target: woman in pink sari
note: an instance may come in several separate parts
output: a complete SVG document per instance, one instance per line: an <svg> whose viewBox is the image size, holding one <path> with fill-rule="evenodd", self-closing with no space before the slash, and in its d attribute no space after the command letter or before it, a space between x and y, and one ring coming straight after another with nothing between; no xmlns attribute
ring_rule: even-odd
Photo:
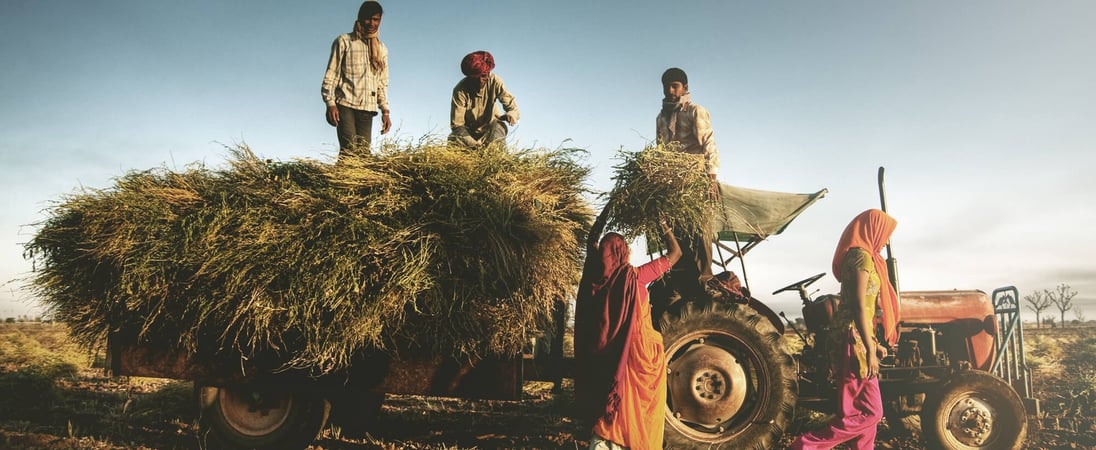
<svg viewBox="0 0 1096 450"><path fill-rule="evenodd" d="M838 409L826 428L805 433L791 444L790 449L797 450L829 449L847 441L853 450L873 450L877 426L883 414L879 385L879 360L886 350L878 341L875 330L876 318L880 318L884 340L892 346L898 341L897 325L899 313L897 296L889 278L885 261L880 254L897 225L896 220L880 210L871 209L859 214L845 229L834 254L832 265L833 273L841 283L841 302L831 325L833 339L830 344L834 364L833 369L838 391Z"/></svg>
<svg viewBox="0 0 1096 450"><path fill-rule="evenodd" d="M666 401L666 365L661 336L653 327L646 285L666 272L681 257L681 250L671 231L663 224L668 254L636 268L629 263L630 251L624 238L616 233L608 233L597 243L607 217L604 210L592 227L587 243L587 257L576 301L575 334L575 394L578 417L586 423L593 423L590 449L661 449Z"/></svg>

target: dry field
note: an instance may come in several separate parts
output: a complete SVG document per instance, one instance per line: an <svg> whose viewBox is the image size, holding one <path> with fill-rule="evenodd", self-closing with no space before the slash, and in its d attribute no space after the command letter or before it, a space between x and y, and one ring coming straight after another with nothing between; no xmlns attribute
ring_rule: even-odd
<svg viewBox="0 0 1096 450"><path fill-rule="evenodd" d="M69 343L64 325L24 323L0 325L0 449L180 449L197 448L196 409L190 384L160 379L108 378L96 367L95 357ZM372 431L363 439L342 438L339 429L327 428L312 449L398 449L585 448L586 438L565 413L571 401L569 384L555 394L547 383L526 383L526 399L520 402L480 401L412 396L389 396ZM1036 396L1042 400L1043 416L1031 419L1027 449L1096 449L1096 328L1027 329L1029 365L1036 371ZM916 439L891 437L882 429L877 448L913 449L923 447ZM821 420L801 410L785 443L797 433Z"/></svg>

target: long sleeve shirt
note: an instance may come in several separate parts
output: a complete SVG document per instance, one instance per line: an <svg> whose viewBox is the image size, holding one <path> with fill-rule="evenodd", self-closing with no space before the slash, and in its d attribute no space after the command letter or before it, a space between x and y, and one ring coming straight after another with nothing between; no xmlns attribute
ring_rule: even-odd
<svg viewBox="0 0 1096 450"><path fill-rule="evenodd" d="M476 90L477 79L470 77L463 78L454 88L451 105L451 129L455 131L463 126L474 137L479 138L487 131L492 122L503 115L498 109L499 103L507 116L517 121L520 117L520 113L513 95L507 90L502 79L497 74L490 74L485 82Z"/></svg>
<svg viewBox="0 0 1096 450"><path fill-rule="evenodd" d="M686 100L675 110L669 114L660 112L656 121L656 135L659 143L665 144L676 143L680 145L679 150L686 153L701 155L705 156L709 173L716 174L719 166L719 156L711 125L709 113L706 108Z"/></svg>
<svg viewBox="0 0 1096 450"><path fill-rule="evenodd" d="M387 59L388 53L386 46L378 40L377 43L380 47L379 53L385 64L379 72L374 73L370 60L370 53L368 44L350 32L337 37L332 45L331 54L321 88L322 98L327 106L339 105L359 110L368 111L388 110L388 89L389 79Z"/></svg>

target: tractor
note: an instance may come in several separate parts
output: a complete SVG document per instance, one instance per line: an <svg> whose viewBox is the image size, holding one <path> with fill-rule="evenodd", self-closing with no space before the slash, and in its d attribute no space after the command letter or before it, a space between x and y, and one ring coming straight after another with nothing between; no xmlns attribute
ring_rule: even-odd
<svg viewBox="0 0 1096 450"><path fill-rule="evenodd" d="M748 288L710 299L666 299L655 284L651 289L652 306L663 310L659 324L668 357L668 406L666 414L666 441L668 448L770 448L779 441L793 417L796 406L831 413L836 405L836 388L829 378L830 359L826 352L830 320L841 299L836 295L811 296L807 288L827 274L820 273L778 289L772 293L797 292L801 300L805 331L784 325L789 320L749 294ZM1031 398L1031 378L1024 357L1018 293L1015 287L1003 287L989 294L976 290L900 292L900 343L882 363L880 382L886 420L892 431L919 433L930 447L944 449L1020 449L1026 434L1027 409L1038 409L1038 402ZM796 216L826 193L792 194L758 191L722 185L723 215L717 219L719 263L725 270L729 261L742 256L761 241L784 230ZM888 261L895 287L897 270L893 256ZM879 173L880 197L885 210L882 167ZM789 348L797 339L803 349L797 353Z"/></svg>

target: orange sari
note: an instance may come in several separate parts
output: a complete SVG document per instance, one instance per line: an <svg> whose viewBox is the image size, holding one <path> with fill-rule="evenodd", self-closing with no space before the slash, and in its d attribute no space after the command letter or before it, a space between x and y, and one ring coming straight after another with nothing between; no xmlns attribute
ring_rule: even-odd
<svg viewBox="0 0 1096 450"><path fill-rule="evenodd" d="M575 392L580 417L594 422L593 432L602 438L633 449L662 449L666 392L666 365L661 335L653 329L645 286L669 269L668 260L660 258L636 268L624 260L626 243L617 235L611 233L603 239L599 251L601 258L591 261L589 257L576 303L575 346L576 353Z"/></svg>

